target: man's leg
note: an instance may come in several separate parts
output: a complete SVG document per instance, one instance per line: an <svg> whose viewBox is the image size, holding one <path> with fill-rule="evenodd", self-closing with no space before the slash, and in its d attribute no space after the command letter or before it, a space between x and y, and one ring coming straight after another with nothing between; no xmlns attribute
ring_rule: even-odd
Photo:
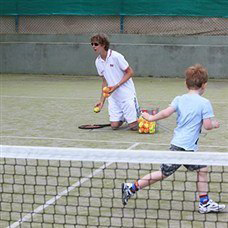
<svg viewBox="0 0 228 228"><path fill-rule="evenodd" d="M136 131L138 130L138 121L134 121L136 122L129 123L128 125L131 130Z"/></svg>
<svg viewBox="0 0 228 228"><path fill-rule="evenodd" d="M113 130L117 130L123 123L122 121L116 121L114 122L114 121L109 123L111 123L111 126Z"/></svg>

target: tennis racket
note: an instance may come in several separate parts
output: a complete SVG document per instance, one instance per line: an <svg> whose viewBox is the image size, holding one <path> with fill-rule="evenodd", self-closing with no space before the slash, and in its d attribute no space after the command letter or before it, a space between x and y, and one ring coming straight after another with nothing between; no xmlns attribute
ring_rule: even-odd
<svg viewBox="0 0 228 228"><path fill-rule="evenodd" d="M82 125L77 128L81 129L97 129L111 126L111 124L85 124L87 125Z"/></svg>

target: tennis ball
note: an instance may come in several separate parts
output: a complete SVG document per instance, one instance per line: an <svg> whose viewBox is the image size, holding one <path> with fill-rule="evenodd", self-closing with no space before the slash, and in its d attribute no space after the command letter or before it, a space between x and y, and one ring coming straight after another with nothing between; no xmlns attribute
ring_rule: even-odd
<svg viewBox="0 0 228 228"><path fill-rule="evenodd" d="M143 127L144 123L143 125L143 122L140 122L138 126L139 126L139 128Z"/></svg>
<svg viewBox="0 0 228 228"><path fill-rule="evenodd" d="M144 128L147 128L145 129L149 128L149 125L147 121L144 125Z"/></svg>
<svg viewBox="0 0 228 228"><path fill-rule="evenodd" d="M96 113L100 112L100 108L98 107L94 107L94 112Z"/></svg>
<svg viewBox="0 0 228 228"><path fill-rule="evenodd" d="M150 135L151 134L155 133L155 128L150 128L149 131Z"/></svg>
<svg viewBox="0 0 228 228"><path fill-rule="evenodd" d="M139 133L144 133L144 128L140 128L138 129Z"/></svg>
<svg viewBox="0 0 228 228"><path fill-rule="evenodd" d="M104 93L108 93L110 90L110 88L108 87L104 87L103 90Z"/></svg>
<svg viewBox="0 0 228 228"><path fill-rule="evenodd" d="M138 119L139 124L140 123L144 121L144 119L140 116Z"/></svg>
<svg viewBox="0 0 228 228"><path fill-rule="evenodd" d="M144 128L144 133L149 133L149 128Z"/></svg>
<svg viewBox="0 0 228 228"><path fill-rule="evenodd" d="M107 93L103 93L103 96L106 98L110 96L111 95Z"/></svg>
<svg viewBox="0 0 228 228"><path fill-rule="evenodd" d="M154 128L155 126L155 122L150 122L149 125L150 128Z"/></svg>

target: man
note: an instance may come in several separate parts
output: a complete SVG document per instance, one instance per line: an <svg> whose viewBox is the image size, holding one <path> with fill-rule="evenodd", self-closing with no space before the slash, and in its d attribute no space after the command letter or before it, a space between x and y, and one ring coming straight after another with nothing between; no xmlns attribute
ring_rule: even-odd
<svg viewBox="0 0 228 228"><path fill-rule="evenodd" d="M109 40L105 34L98 34L91 37L91 44L95 52L98 56L96 59L95 63L98 73L102 79L102 90L100 100L96 105L100 110L102 109L106 99L108 100L108 108L110 121L112 129L118 129L123 123L125 121L127 122L131 130L137 130L138 126L137 121L139 114L139 108L136 96L135 87L132 78L134 72L125 59L123 55L109 48ZM103 91L103 87L109 87L108 98L104 96Z"/></svg>

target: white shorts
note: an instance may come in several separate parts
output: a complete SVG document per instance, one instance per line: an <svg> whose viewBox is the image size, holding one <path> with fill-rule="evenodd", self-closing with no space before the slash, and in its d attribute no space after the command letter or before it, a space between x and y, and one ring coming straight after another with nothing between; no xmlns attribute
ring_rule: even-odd
<svg viewBox="0 0 228 228"><path fill-rule="evenodd" d="M133 98L125 101L121 101L121 102L115 100L110 97L108 100L108 106L109 116L110 122L116 122L120 121L124 122L125 121L130 124L131 123L137 121L140 111L136 96Z"/></svg>

